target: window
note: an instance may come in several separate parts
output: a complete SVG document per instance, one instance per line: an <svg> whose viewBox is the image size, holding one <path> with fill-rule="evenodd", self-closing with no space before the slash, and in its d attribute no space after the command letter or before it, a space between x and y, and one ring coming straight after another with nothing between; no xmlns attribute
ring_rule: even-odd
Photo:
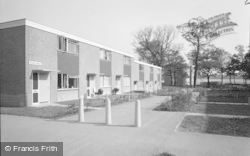
<svg viewBox="0 0 250 156"><path fill-rule="evenodd" d="M79 47L77 42L72 40L68 40L68 51L74 53L78 53L79 49L78 51Z"/></svg>
<svg viewBox="0 0 250 156"><path fill-rule="evenodd" d="M63 76L63 82L62 80L63 84L62 87L63 85L63 89L67 89L68 87L68 75L66 74L62 74Z"/></svg>
<svg viewBox="0 0 250 156"><path fill-rule="evenodd" d="M72 77L67 74L58 74L58 87L56 88L61 89L67 89L78 88L78 78Z"/></svg>
<svg viewBox="0 0 250 156"><path fill-rule="evenodd" d="M59 41L59 50L66 51L67 51L67 39L64 37L60 36L58 37Z"/></svg>
<svg viewBox="0 0 250 156"><path fill-rule="evenodd" d="M153 67L150 67L150 72L153 73Z"/></svg>
<svg viewBox="0 0 250 156"><path fill-rule="evenodd" d="M69 88L78 88L78 79L77 78L73 78L69 77Z"/></svg>
<svg viewBox="0 0 250 156"><path fill-rule="evenodd" d="M129 57L124 56L124 64L126 64L130 65L131 63L131 58Z"/></svg>
<svg viewBox="0 0 250 156"><path fill-rule="evenodd" d="M124 86L130 86L130 77L124 76L123 81L124 79Z"/></svg>
<svg viewBox="0 0 250 156"><path fill-rule="evenodd" d="M79 51L79 47L78 42L64 37L63 36L59 36L58 39L59 44L58 47L59 45L59 50L72 53L78 53Z"/></svg>
<svg viewBox="0 0 250 156"><path fill-rule="evenodd" d="M109 51L107 51L103 49L101 49L100 52L100 57L102 60L106 60L110 61L111 59L111 52Z"/></svg>
<svg viewBox="0 0 250 156"><path fill-rule="evenodd" d="M58 74L58 87L56 88L61 89L62 89L62 80L61 75L63 74Z"/></svg>
<svg viewBox="0 0 250 156"><path fill-rule="evenodd" d="M144 66L140 64L139 66L139 70L142 71L144 70Z"/></svg>
<svg viewBox="0 0 250 156"><path fill-rule="evenodd" d="M105 87L110 87L111 85L110 86L111 82L110 76L106 76L102 75L100 77L100 86Z"/></svg>

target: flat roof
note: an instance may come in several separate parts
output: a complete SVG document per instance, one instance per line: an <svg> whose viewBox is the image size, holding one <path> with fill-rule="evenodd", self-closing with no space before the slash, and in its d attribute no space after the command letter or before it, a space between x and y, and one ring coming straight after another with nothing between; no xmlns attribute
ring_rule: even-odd
<svg viewBox="0 0 250 156"><path fill-rule="evenodd" d="M58 35L62 36L78 41L95 46L99 48L101 48L110 51L118 53L126 56L133 57L135 56L130 55L119 50L102 45L85 39L79 37L74 35L69 34L59 30L49 27L36 23L26 19L21 19L19 20L12 21L1 23L0 24L0 29L2 29L14 27L25 25L28 26L42 30L48 32Z"/></svg>
<svg viewBox="0 0 250 156"><path fill-rule="evenodd" d="M95 46L99 48L100 48L114 52L124 55L129 57L134 58L134 56L130 55L119 50L108 47L91 41L84 39L74 35L69 34L59 30L49 27L36 23L26 19L21 19L17 20L0 23L0 29L2 29L14 27L25 25L28 26L35 28L58 35L62 36L78 41ZM161 69L161 67L150 64L143 62L135 60L134 61L135 63L142 64L148 66L157 68Z"/></svg>

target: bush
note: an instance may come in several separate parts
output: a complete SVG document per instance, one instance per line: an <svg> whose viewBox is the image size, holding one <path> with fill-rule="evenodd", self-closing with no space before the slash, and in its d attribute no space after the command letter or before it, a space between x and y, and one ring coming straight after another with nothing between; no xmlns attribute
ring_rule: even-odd
<svg viewBox="0 0 250 156"><path fill-rule="evenodd" d="M101 88L97 90L99 91L95 94L102 95L103 94L103 90Z"/></svg>
<svg viewBox="0 0 250 156"><path fill-rule="evenodd" d="M180 92L174 95L172 95L172 100L166 100L160 104L160 105L155 108L155 110L164 111L187 111L191 110L192 104L190 101L191 101L192 93L188 91L185 92L183 91Z"/></svg>
<svg viewBox="0 0 250 156"><path fill-rule="evenodd" d="M120 90L117 88L115 88L111 91L115 94Z"/></svg>

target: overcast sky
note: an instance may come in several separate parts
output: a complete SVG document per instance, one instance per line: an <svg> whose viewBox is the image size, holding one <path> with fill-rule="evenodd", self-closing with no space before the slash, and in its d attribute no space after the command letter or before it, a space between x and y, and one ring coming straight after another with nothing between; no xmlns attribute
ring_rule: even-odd
<svg viewBox="0 0 250 156"><path fill-rule="evenodd" d="M134 54L132 44L134 39L133 34L141 28L147 26L170 25L174 26L185 23L192 18L200 16L204 18L207 18L224 13L231 12L231 21L235 22L239 25L235 29L237 33L224 36L218 39L214 43L219 47L221 47L231 53L236 53L234 47L239 44L245 45L245 49L249 45L250 31L250 4L245 5L245 0L122 0L124 1L118 0L0 0L0 22L26 18L32 21L78 36L85 39L117 49L130 54ZM185 43L185 54L189 49L189 45ZM180 42L185 42L184 40L180 40Z"/></svg>

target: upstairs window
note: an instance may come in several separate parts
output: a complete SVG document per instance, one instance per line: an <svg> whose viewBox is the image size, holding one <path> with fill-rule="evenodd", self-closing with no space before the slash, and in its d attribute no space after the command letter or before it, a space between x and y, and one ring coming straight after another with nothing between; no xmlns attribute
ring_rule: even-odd
<svg viewBox="0 0 250 156"><path fill-rule="evenodd" d="M130 65L131 63L131 58L129 57L124 56L124 64Z"/></svg>
<svg viewBox="0 0 250 156"><path fill-rule="evenodd" d="M67 51L67 39L65 37L59 36L58 40L59 38L59 50L66 51Z"/></svg>
<svg viewBox="0 0 250 156"><path fill-rule="evenodd" d="M153 67L150 67L150 72L153 73Z"/></svg>
<svg viewBox="0 0 250 156"><path fill-rule="evenodd" d="M143 71L144 70L144 66L140 64L139 67L139 71Z"/></svg>
<svg viewBox="0 0 250 156"><path fill-rule="evenodd" d="M75 53L79 53L79 47L78 42L64 37L63 36L59 36L58 39L58 44L59 42L58 46L59 50L66 52Z"/></svg>
<svg viewBox="0 0 250 156"><path fill-rule="evenodd" d="M78 53L79 49L79 47L78 42L72 40L68 40L68 52L74 53Z"/></svg>
<svg viewBox="0 0 250 156"><path fill-rule="evenodd" d="M104 60L111 61L111 52L109 51L107 51L103 49L101 49L100 52L100 59Z"/></svg>

